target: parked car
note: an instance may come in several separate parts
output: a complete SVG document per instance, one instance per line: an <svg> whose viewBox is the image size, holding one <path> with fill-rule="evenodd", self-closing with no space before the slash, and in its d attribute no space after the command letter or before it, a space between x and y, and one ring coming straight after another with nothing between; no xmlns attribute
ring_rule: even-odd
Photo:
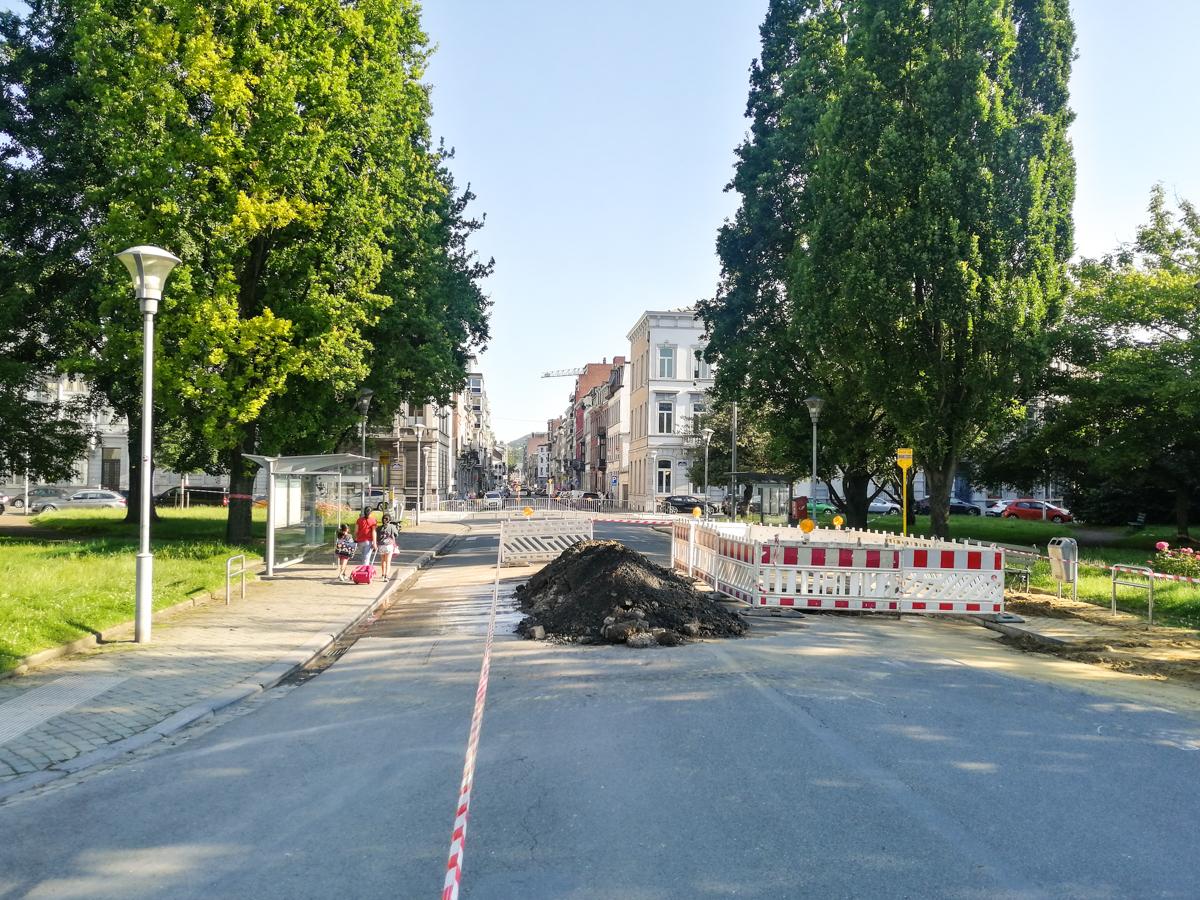
<svg viewBox="0 0 1200 900"><path fill-rule="evenodd" d="M990 517L1001 517L1007 507L1012 501L1004 500L998 500L994 503L985 509L984 514Z"/></svg>
<svg viewBox="0 0 1200 900"><path fill-rule="evenodd" d="M680 513L691 513L693 509L698 507L703 511L707 507L709 511L713 511L713 504L707 504L702 497L695 495L670 495L660 501L662 508L669 512Z"/></svg>
<svg viewBox="0 0 1200 900"><path fill-rule="evenodd" d="M983 514L978 506L955 497L951 497L949 501L949 514L953 515L957 514L979 516ZM914 509L917 515L930 515L930 498L926 497L915 501Z"/></svg>
<svg viewBox="0 0 1200 900"><path fill-rule="evenodd" d="M180 486L174 486L159 493L154 499L155 505L166 506L178 506L182 495L186 500L188 506L228 506L228 491L222 487L187 486L186 490Z"/></svg>
<svg viewBox="0 0 1200 900"><path fill-rule="evenodd" d="M380 511L387 510L390 506L390 502L387 491L381 487L372 487L366 492L365 504L368 508Z"/></svg>
<svg viewBox="0 0 1200 900"><path fill-rule="evenodd" d="M1029 498L1023 498L1009 502L1002 514L1002 518L1018 518L1026 520L1044 520L1059 523L1069 522L1073 521L1073 516L1068 510L1046 502Z"/></svg>
<svg viewBox="0 0 1200 900"><path fill-rule="evenodd" d="M3 514L6 508L11 502L10 498L7 494L0 493L0 515L4 515Z"/></svg>
<svg viewBox="0 0 1200 900"><path fill-rule="evenodd" d="M31 512L38 513L61 509L88 508L124 508L127 500L115 491L101 490L80 490L66 497L53 497L42 499L35 505L31 497Z"/></svg>
<svg viewBox="0 0 1200 900"><path fill-rule="evenodd" d="M869 503L868 510L870 514L883 515L901 515L903 505L881 495L877 497Z"/></svg>
<svg viewBox="0 0 1200 900"><path fill-rule="evenodd" d="M47 485L41 485L30 488L28 492L29 501L31 509L35 507L39 501L52 497L63 498L81 489L77 487L58 487ZM10 496L12 509L24 509L24 489L18 493L14 491Z"/></svg>
<svg viewBox="0 0 1200 900"><path fill-rule="evenodd" d="M586 491L582 493L581 499L585 501L599 501L603 499L600 493L593 491Z"/></svg>
<svg viewBox="0 0 1200 900"><path fill-rule="evenodd" d="M500 491L489 491L484 494L483 499L485 508L502 508L504 505L504 499Z"/></svg>

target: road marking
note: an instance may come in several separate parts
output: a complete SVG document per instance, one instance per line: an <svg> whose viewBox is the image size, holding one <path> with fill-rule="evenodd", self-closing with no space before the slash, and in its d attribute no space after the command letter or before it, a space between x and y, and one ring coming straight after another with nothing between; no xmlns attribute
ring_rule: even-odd
<svg viewBox="0 0 1200 900"><path fill-rule="evenodd" d="M490 663L497 613L500 573L500 548L498 547L496 567L488 626L464 764L461 786L454 822L442 896L443 900L457 900L460 887L471 793L490 670Z"/></svg>
<svg viewBox="0 0 1200 900"><path fill-rule="evenodd" d="M114 676L87 676L80 675L59 678L0 705L0 745L5 743L123 682L127 678Z"/></svg>

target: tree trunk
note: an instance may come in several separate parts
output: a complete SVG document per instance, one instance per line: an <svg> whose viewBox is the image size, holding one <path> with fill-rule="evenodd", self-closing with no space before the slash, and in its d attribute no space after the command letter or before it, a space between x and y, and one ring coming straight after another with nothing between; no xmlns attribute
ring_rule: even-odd
<svg viewBox="0 0 1200 900"><path fill-rule="evenodd" d="M948 519L949 515L949 498L954 479L957 461L953 455L948 456L925 467L925 475L930 504L931 530L935 536L944 539L949 539Z"/></svg>
<svg viewBox="0 0 1200 900"><path fill-rule="evenodd" d="M842 485L847 523L848 528L861 529L866 528L868 517L870 474L865 470L856 470L843 471Z"/></svg>
<svg viewBox="0 0 1200 900"><path fill-rule="evenodd" d="M229 544L246 544L252 541L252 514L254 481L259 466L244 457L244 453L253 452L254 444L251 426L245 426L238 444L227 452L225 462L230 475L230 498L227 521L226 539ZM267 490L269 495L272 486L268 483Z"/></svg>
<svg viewBox="0 0 1200 900"><path fill-rule="evenodd" d="M122 410L128 425L126 454L129 462L129 490L126 511L125 522L135 524L140 522L141 489L141 451L142 427L141 408ZM150 509L150 518L153 523L159 520L156 507L152 501ZM151 484L153 476L153 465L151 460Z"/></svg>
<svg viewBox="0 0 1200 900"><path fill-rule="evenodd" d="M1178 486L1175 492L1175 517L1177 533L1177 539L1190 544L1189 521L1189 516L1191 504L1191 493L1186 487Z"/></svg>

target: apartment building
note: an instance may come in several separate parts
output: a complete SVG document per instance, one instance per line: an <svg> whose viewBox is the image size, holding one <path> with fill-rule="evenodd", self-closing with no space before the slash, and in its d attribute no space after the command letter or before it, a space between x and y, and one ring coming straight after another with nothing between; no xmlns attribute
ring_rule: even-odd
<svg viewBox="0 0 1200 900"><path fill-rule="evenodd" d="M705 411L706 392L713 386L712 372L701 356L705 346L704 331L692 308L674 310L644 312L627 335L630 345L630 498L651 510L660 498L670 494L693 493L697 488L690 482L688 449L691 445L692 419Z"/></svg>

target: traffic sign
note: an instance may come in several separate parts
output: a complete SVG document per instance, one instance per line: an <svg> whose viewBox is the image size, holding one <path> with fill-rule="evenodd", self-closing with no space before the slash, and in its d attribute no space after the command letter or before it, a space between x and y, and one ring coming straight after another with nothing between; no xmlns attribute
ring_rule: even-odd
<svg viewBox="0 0 1200 900"><path fill-rule="evenodd" d="M907 471L912 466L913 456L912 448L898 448L896 452L896 461L898 466Z"/></svg>
<svg viewBox="0 0 1200 900"><path fill-rule="evenodd" d="M611 485L615 487L618 483L618 478L615 476L613 476L610 481Z"/></svg>

